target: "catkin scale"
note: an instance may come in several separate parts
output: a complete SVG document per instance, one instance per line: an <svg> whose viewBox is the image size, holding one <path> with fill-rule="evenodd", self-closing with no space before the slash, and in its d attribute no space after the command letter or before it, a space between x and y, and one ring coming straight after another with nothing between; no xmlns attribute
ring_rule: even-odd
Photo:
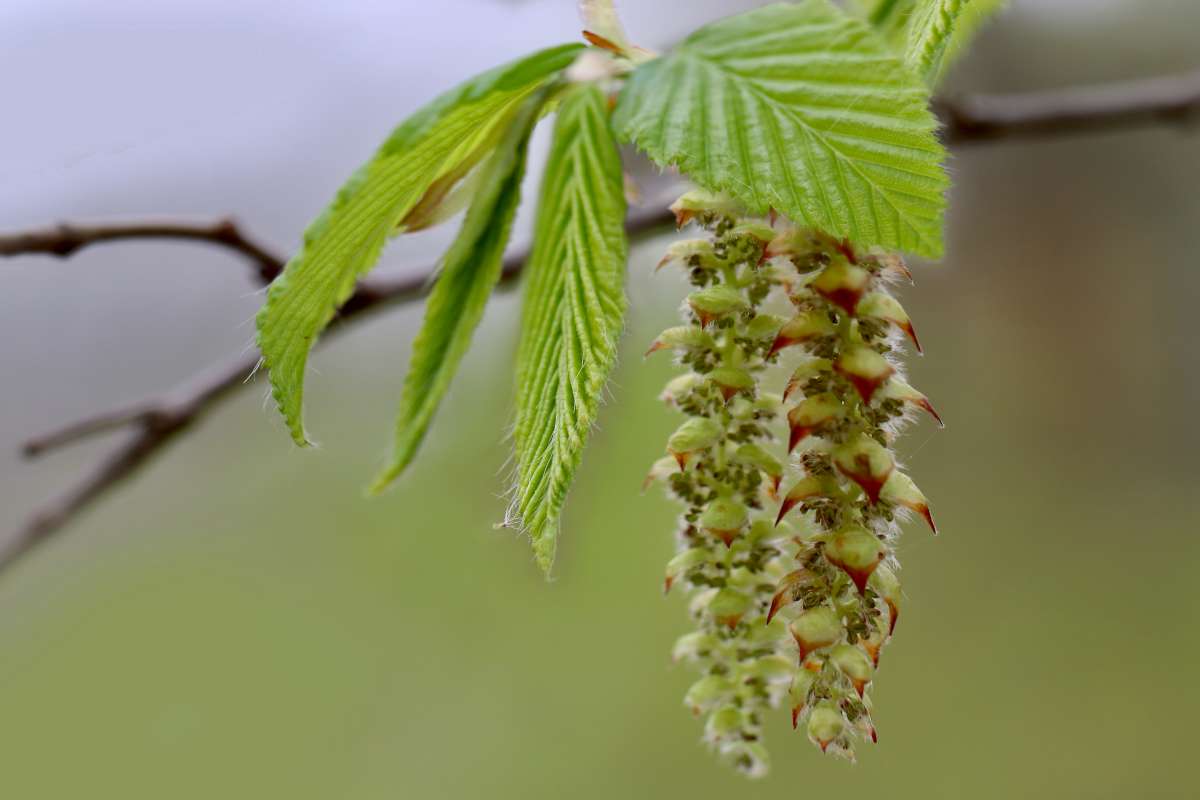
<svg viewBox="0 0 1200 800"><path fill-rule="evenodd" d="M768 709L787 704L795 728L804 730L821 751L852 757L855 738L877 739L869 696L882 651L898 619L900 591L894 550L898 510L915 511L934 528L927 499L897 464L890 446L910 407L922 408L941 423L929 400L902 380L898 346L906 338L918 347L913 324L888 287L908 270L894 254L860 254L852 244L779 219L747 219L729 198L691 191L671 207L680 225L696 223L707 235L672 245L658 268L681 265L694 288L682 307L685 324L664 330L647 351L672 350L687 372L671 381L662 395L669 405L687 415L647 477L647 484L659 480L684 507L677 535L679 550L667 569L663 587L686 586L696 630L677 641L673 653L702 673L684 700L695 714L706 714L704 741L748 775L762 775L768 768L761 723ZM779 395L768 392L776 364L798 362ZM772 294L786 296L791 316L774 316L761 308Z"/></svg>

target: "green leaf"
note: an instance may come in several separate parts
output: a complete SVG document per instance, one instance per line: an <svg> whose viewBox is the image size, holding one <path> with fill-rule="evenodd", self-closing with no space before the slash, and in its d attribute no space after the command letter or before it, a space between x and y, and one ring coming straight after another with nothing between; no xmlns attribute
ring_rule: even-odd
<svg viewBox="0 0 1200 800"><path fill-rule="evenodd" d="M551 76L570 64L582 48L576 44L545 50L480 75L438 98L399 126L372 159L351 176L330 205L306 230L302 247L272 285L258 317L258 342L271 378L272 393L294 440L301 445L309 443L302 420L303 383L309 350L341 304L349 297L359 276L374 266L387 240L413 210L446 193L494 148L517 106Z"/></svg>
<svg viewBox="0 0 1200 800"><path fill-rule="evenodd" d="M921 0L912 11L908 26L908 33L905 54L906 61L930 84L935 83L941 70L946 50L951 41L960 16L969 4L969 0Z"/></svg>
<svg viewBox="0 0 1200 800"><path fill-rule="evenodd" d="M587 434L596 416L603 385L614 363L625 307L623 284L627 247L624 227L625 201L620 157L608 122L604 95L592 85L579 85L564 98L558 112L552 147L541 190L534 248L525 271L526 288L517 369L517 410L514 434L518 478L511 515L530 536L538 565L547 572L553 563L561 509L570 483L580 461Z"/></svg>
<svg viewBox="0 0 1200 800"><path fill-rule="evenodd" d="M544 90L525 99L499 145L481 169L479 187L456 238L443 259L434 287L426 304L424 323L414 342L412 362L404 384L397 421L393 449L387 466L378 476L369 491L379 493L411 463L481 319L490 296L501 275L504 254L519 201L529 138L546 98Z"/></svg>
<svg viewBox="0 0 1200 800"><path fill-rule="evenodd" d="M854 0L853 4L864 18L869 20L884 37L923 75L932 87L937 84L951 62L960 55L986 20L1005 6L1008 0Z"/></svg>
<svg viewBox="0 0 1200 800"><path fill-rule="evenodd" d="M757 215L770 208L863 246L879 245L936 257L942 252L942 220L947 179L941 165L945 151L935 137L935 121L928 109L928 90L867 24L823 0L803 0L797 3L772 5L709 25L688 38L675 52L637 68L620 96L614 124L621 136L635 144L660 165L677 165L703 188L732 195Z"/></svg>

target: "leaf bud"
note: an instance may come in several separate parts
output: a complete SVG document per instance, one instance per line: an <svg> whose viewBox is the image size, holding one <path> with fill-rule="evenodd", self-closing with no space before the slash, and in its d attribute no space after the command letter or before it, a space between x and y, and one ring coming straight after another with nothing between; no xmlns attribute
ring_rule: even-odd
<svg viewBox="0 0 1200 800"><path fill-rule="evenodd" d="M684 696L684 704L688 707L697 715L710 710L731 698L735 691L735 686L730 680L723 676L717 675L708 675L701 678L691 685Z"/></svg>
<svg viewBox="0 0 1200 800"><path fill-rule="evenodd" d="M793 675L793 679L789 689L789 700L791 708L792 725L793 729L797 729L799 717L808 702L808 696L816 678L815 673L805 669L800 669Z"/></svg>
<svg viewBox="0 0 1200 800"><path fill-rule="evenodd" d="M838 642L843 637L843 628L840 620L833 608L824 604L805 611L789 624L789 630L799 650L799 661L801 665L810 653Z"/></svg>
<svg viewBox="0 0 1200 800"><path fill-rule="evenodd" d="M741 206L733 199L721 194L699 189L695 189L685 193L676 200L670 207L676 219L677 227L681 227L697 216L707 214L715 214L725 216L737 216L741 210Z"/></svg>
<svg viewBox="0 0 1200 800"><path fill-rule="evenodd" d="M664 593L668 593L676 580L682 575L708 562L713 557L711 551L705 547L695 547L683 551L675 555L668 563L665 571L664 588Z"/></svg>
<svg viewBox="0 0 1200 800"><path fill-rule="evenodd" d="M718 268L719 262L714 253L712 242L707 239L691 239L672 243L668 248L664 256L657 265L655 271L662 269L666 265L676 262L681 262L689 266L697 266L705 270L712 270Z"/></svg>
<svg viewBox="0 0 1200 800"><path fill-rule="evenodd" d="M783 578L777 586L765 622L770 623L779 610L801 599L804 590L820 583L820 577L806 568L801 568L790 573Z"/></svg>
<svg viewBox="0 0 1200 800"><path fill-rule="evenodd" d="M894 458L889 450L874 439L863 434L858 434L847 442L835 448L833 452L833 462L840 472L860 486L872 504L877 503L880 497L882 489L895 468Z"/></svg>
<svg viewBox="0 0 1200 800"><path fill-rule="evenodd" d="M721 539L728 548L748 523L748 511L745 505L729 497L719 497L709 502L699 518L700 527Z"/></svg>
<svg viewBox="0 0 1200 800"><path fill-rule="evenodd" d="M667 328L655 339L645 353L646 357L658 351L668 349L698 351L710 350L715 349L716 345L711 334L701 328L690 325Z"/></svg>
<svg viewBox="0 0 1200 800"><path fill-rule="evenodd" d="M862 527L852 526L836 531L824 547L824 555L829 562L841 569L851 578L861 594L865 591L867 581L883 559L886 553L885 546L874 534Z"/></svg>
<svg viewBox="0 0 1200 800"><path fill-rule="evenodd" d="M727 403L736 394L740 392L750 392L755 388L756 384L755 378L747 371L738 367L721 366L715 368L708 374L708 378L718 387Z"/></svg>
<svg viewBox="0 0 1200 800"><path fill-rule="evenodd" d="M726 284L716 284L691 293L687 299L688 305L696 315L702 326L706 326L713 321L743 311L749 306L743 293Z"/></svg>
<svg viewBox="0 0 1200 800"><path fill-rule="evenodd" d="M790 430L788 453L792 452L802 440L828 423L837 419L844 413L841 401L833 395L826 393L805 399L787 413Z"/></svg>
<svg viewBox="0 0 1200 800"><path fill-rule="evenodd" d="M932 531L936 536L937 530L926 498L909 476L897 468L890 475L880 491L880 499L886 502L909 509L923 517Z"/></svg>
<svg viewBox="0 0 1200 800"><path fill-rule="evenodd" d="M816 338L831 334L834 329L827 316L815 311L804 311L786 322L779 328L774 342L767 356L773 355L785 348L810 341Z"/></svg>
<svg viewBox="0 0 1200 800"><path fill-rule="evenodd" d="M855 387L864 403L869 403L876 392L896 371L895 367L881 354L874 349L864 345L854 345L844 348L833 364L833 368Z"/></svg>
<svg viewBox="0 0 1200 800"><path fill-rule="evenodd" d="M882 320L890 323L901 329L909 338L918 352L923 352L912 323L907 313L896 299L891 295L885 292L870 292L863 296L856 307L855 316Z"/></svg>
<svg viewBox="0 0 1200 800"><path fill-rule="evenodd" d="M844 719L841 713L831 701L826 700L818 704L809 715L807 726L807 732L810 739L819 746L823 753L843 732L845 725Z"/></svg>
<svg viewBox="0 0 1200 800"><path fill-rule="evenodd" d="M686 469L687 462L690 456L696 452L710 447L719 440L723 432L722 427L715 421L706 417L689 417L668 439L667 451L676 459L682 469Z"/></svg>
<svg viewBox="0 0 1200 800"><path fill-rule="evenodd" d="M830 655L830 660L851 682L860 698L863 696L866 687L873 678L874 671L871 659L868 654L858 647L848 644L840 644L833 649Z"/></svg>
<svg viewBox="0 0 1200 800"><path fill-rule="evenodd" d="M695 661L710 652L717 644L717 640L710 634L703 631L694 631L683 635L677 639L672 649L672 658L673 662L688 661Z"/></svg>
<svg viewBox="0 0 1200 800"><path fill-rule="evenodd" d="M831 303L841 308L848 314L853 315L856 307L867 289L872 276L869 271L861 267L853 265L844 259L838 259L820 272L809 284L809 288Z"/></svg>
<svg viewBox="0 0 1200 800"><path fill-rule="evenodd" d="M940 427L944 427L943 421L926 396L898 377L893 376L879 392L880 396L885 399L891 399L917 406L930 414Z"/></svg>
<svg viewBox="0 0 1200 800"><path fill-rule="evenodd" d="M709 601L707 605L707 611L715 621L732 629L736 628L744 615L749 611L753 604L752 598L733 589L727 587L719 590Z"/></svg>

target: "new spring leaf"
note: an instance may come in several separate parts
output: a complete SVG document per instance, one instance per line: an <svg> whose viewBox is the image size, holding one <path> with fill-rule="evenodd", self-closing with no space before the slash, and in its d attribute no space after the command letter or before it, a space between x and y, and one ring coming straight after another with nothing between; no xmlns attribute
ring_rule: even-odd
<svg viewBox="0 0 1200 800"><path fill-rule="evenodd" d="M596 417L601 391L613 364L625 307L623 280L627 249L623 225L625 205L620 157L609 126L604 95L593 86L580 85L562 100L540 198L534 248L526 268L527 282L517 366L517 412L514 433L518 477L512 512L531 539L539 566L548 571L553 561L561 509L570 483L577 468L589 429Z"/></svg>
<svg viewBox="0 0 1200 800"><path fill-rule="evenodd" d="M302 419L303 389L308 352L337 309L349 297L358 278L375 264L386 242L415 208L432 204L492 150L516 108L549 77L570 64L581 48L575 44L545 50L478 76L435 100L399 126L371 160L361 167L341 189L330 206L307 229L302 247L271 287L258 319L258 341L272 383L272 393L294 440L302 445L308 442Z"/></svg>
<svg viewBox="0 0 1200 800"><path fill-rule="evenodd" d="M388 465L371 487L372 493L382 490L411 463L482 316L488 299L501 274L504 251L520 197L528 140L545 99L543 91L530 96L522 105L507 132L483 168L476 193L458 235L445 256L427 304L422 328L414 342L412 362L403 388L392 455Z"/></svg>
<svg viewBox="0 0 1200 800"><path fill-rule="evenodd" d="M675 52L637 68L620 97L614 124L621 136L635 144L661 165L675 165L704 188L734 196L753 214L764 214L769 208L865 246L878 245L937 257L942 251L942 218L947 180L941 164L945 152L937 140L926 86L867 24L824 0L805 0L791 4L777 4L714 23L691 35Z"/></svg>

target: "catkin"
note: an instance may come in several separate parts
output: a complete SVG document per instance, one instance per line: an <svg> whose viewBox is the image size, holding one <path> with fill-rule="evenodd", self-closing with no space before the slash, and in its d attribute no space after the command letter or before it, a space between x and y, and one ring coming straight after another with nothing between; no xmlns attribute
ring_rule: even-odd
<svg viewBox="0 0 1200 800"><path fill-rule="evenodd" d="M858 252L851 244L784 220L747 218L729 198L691 191L672 206L681 227L693 222L705 235L671 245L659 268L674 264L685 270L693 288L683 308L684 325L665 329L648 350L673 350L685 372L668 383L662 398L686 417L667 442L667 455L653 466L646 482L661 481L684 507L677 532L678 552L666 567L665 588L685 586L695 630L677 641L673 656L701 673L685 695L685 705L704 718L704 741L740 770L752 776L766 774L769 757L762 741L764 716L771 707L787 706L793 722L823 751L853 757L854 739L876 739L869 689L901 609L894 547L902 515L914 511L934 527L927 500L897 465L891 442L916 407L938 418L928 400L904 381L899 362L902 338L920 349L911 322L888 288L909 273L901 260L892 254ZM783 317L763 311L769 302L788 309Z"/></svg>

